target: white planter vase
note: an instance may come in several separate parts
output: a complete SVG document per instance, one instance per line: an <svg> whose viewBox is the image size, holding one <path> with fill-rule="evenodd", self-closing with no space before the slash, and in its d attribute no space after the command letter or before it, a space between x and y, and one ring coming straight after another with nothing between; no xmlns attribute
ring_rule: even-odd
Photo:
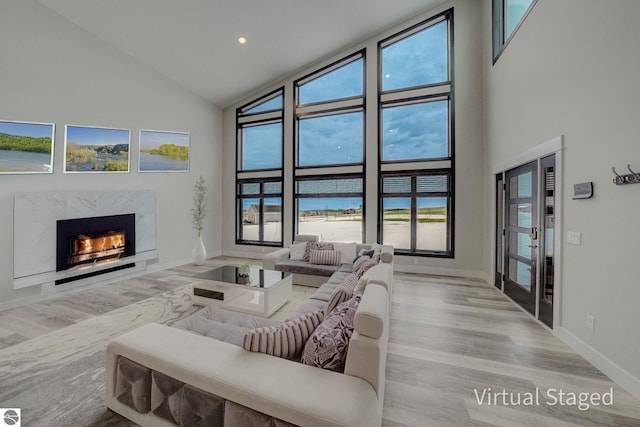
<svg viewBox="0 0 640 427"><path fill-rule="evenodd" d="M206 249L202 240L202 236L198 236L194 247L192 251L192 260L195 265L202 265L206 259Z"/></svg>

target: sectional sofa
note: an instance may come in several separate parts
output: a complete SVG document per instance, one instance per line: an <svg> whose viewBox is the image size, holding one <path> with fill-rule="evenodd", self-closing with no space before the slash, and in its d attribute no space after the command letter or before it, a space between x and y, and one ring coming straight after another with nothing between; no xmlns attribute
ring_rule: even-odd
<svg viewBox="0 0 640 427"><path fill-rule="evenodd" d="M297 426L380 426L384 397L386 354L388 345L390 300L393 283L393 247L383 245L378 252L380 262L365 273L358 282L358 289L364 287L353 320L353 332L348 344L344 372L337 372L258 352L244 350L242 343L248 331L275 325L281 322L226 310L210 305L172 327L150 323L121 336L109 343L106 353L106 405L112 410L143 426ZM352 264L342 264L290 318L325 308L334 292L351 272Z"/></svg>

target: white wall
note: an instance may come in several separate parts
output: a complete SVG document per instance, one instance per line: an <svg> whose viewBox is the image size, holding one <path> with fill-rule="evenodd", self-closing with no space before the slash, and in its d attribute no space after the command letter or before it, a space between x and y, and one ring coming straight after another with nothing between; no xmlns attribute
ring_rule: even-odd
<svg viewBox="0 0 640 427"><path fill-rule="evenodd" d="M13 197L16 192L41 191L132 189L150 189L156 192L158 266L188 261L196 234L191 225L192 187L201 173L208 183L209 213L204 232L205 243L210 253L220 253L220 215L222 114L220 109L175 85L167 79L81 30L34 0L5 0L0 5L0 119L56 123L54 174L32 175L0 175L0 308L32 300L39 295L39 289L13 290L12 280L13 258ZM63 174L64 124L131 128L131 173L125 174ZM148 129L191 132L191 171L187 173L137 173L138 132L141 128Z"/></svg>
<svg viewBox="0 0 640 427"><path fill-rule="evenodd" d="M423 21L454 6L455 108L456 141L455 234L455 259L442 259L419 257L396 257L396 268L400 270L429 272L437 274L468 275L479 276L482 270L482 214L483 204L482 167L482 80L480 71L482 62L482 44L481 3L474 0L457 0L447 2L402 24L394 27L370 39L339 52L329 58L324 58L284 80L278 82L224 110L224 182L232 182L235 178L235 108L275 89L285 85L285 149L284 224L285 246L291 241L293 212L291 172L293 145L293 131L291 123L293 99L292 94L293 81L324 66L366 47L366 69L368 84L366 96L367 107L366 142L366 241L371 242L377 240L377 122L377 90L375 82L377 75L377 42L412 25ZM234 227L226 227L223 231L223 251L228 254L240 255L249 253L261 257L264 248L235 244ZM223 216L230 223L235 214L235 189L229 185L223 189Z"/></svg>
<svg viewBox="0 0 640 427"><path fill-rule="evenodd" d="M491 0L483 2L485 79L486 159L485 192L490 196L493 191L492 166L557 136L564 135L563 216L562 272L560 280L560 319L556 319L556 333L604 372L637 396L640 396L640 284L637 243L640 238L637 214L640 210L640 185L615 186L612 182L611 166L625 172L627 162L640 171L640 50L637 45L640 38L640 2L633 0L600 1L596 0L540 0L495 65L491 65ZM573 183L594 181L594 199L580 201L572 201ZM566 245L566 231L582 232L582 246ZM485 218L485 240L489 243L493 225L488 214ZM595 331L588 330L585 325L587 313L595 315ZM490 249L485 254L485 270L491 275Z"/></svg>

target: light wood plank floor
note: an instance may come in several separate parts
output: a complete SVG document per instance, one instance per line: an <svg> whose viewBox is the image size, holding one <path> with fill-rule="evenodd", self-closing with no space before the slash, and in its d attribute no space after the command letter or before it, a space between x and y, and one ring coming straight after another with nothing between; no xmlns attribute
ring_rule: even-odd
<svg viewBox="0 0 640 427"><path fill-rule="evenodd" d="M391 325L383 425L389 427L412 426L640 426L640 403L534 321L494 288L480 281L414 274L396 273L392 298ZM217 265L239 263L239 259L219 257L199 267L188 265L50 299L36 304L0 312L0 349L43 336L51 332L190 283L193 275ZM593 406L583 411L566 399L555 404L549 396L559 397L552 390L574 393L604 394L612 389L614 402L612 406ZM296 286L296 297L279 313L282 318L314 290ZM129 422L114 414L107 425L130 426ZM502 394L487 403L487 393L503 393L507 401L505 406ZM538 396L538 402L527 402L527 396ZM486 399L479 402L484 390Z"/></svg>

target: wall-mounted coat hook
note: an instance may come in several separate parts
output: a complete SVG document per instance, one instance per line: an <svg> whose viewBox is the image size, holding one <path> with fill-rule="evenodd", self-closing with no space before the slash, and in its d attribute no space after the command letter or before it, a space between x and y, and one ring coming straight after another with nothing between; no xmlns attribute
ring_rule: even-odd
<svg viewBox="0 0 640 427"><path fill-rule="evenodd" d="M624 184L625 182L625 177L618 174L615 167L612 167L611 169L612 171L616 176L613 181L616 184Z"/></svg>
<svg viewBox="0 0 640 427"><path fill-rule="evenodd" d="M631 165L629 164L627 164L627 169L630 171L633 176L634 182L639 182L640 180L640 174L639 174L635 172L631 169ZM628 177L627 180L628 181L629 181Z"/></svg>
<svg viewBox="0 0 640 427"><path fill-rule="evenodd" d="M627 164L627 169L632 173L630 174L622 175L618 174L615 167L610 168L616 176L613 180L613 183L617 185L629 184L636 183L640 183L640 174L633 171L630 164Z"/></svg>

